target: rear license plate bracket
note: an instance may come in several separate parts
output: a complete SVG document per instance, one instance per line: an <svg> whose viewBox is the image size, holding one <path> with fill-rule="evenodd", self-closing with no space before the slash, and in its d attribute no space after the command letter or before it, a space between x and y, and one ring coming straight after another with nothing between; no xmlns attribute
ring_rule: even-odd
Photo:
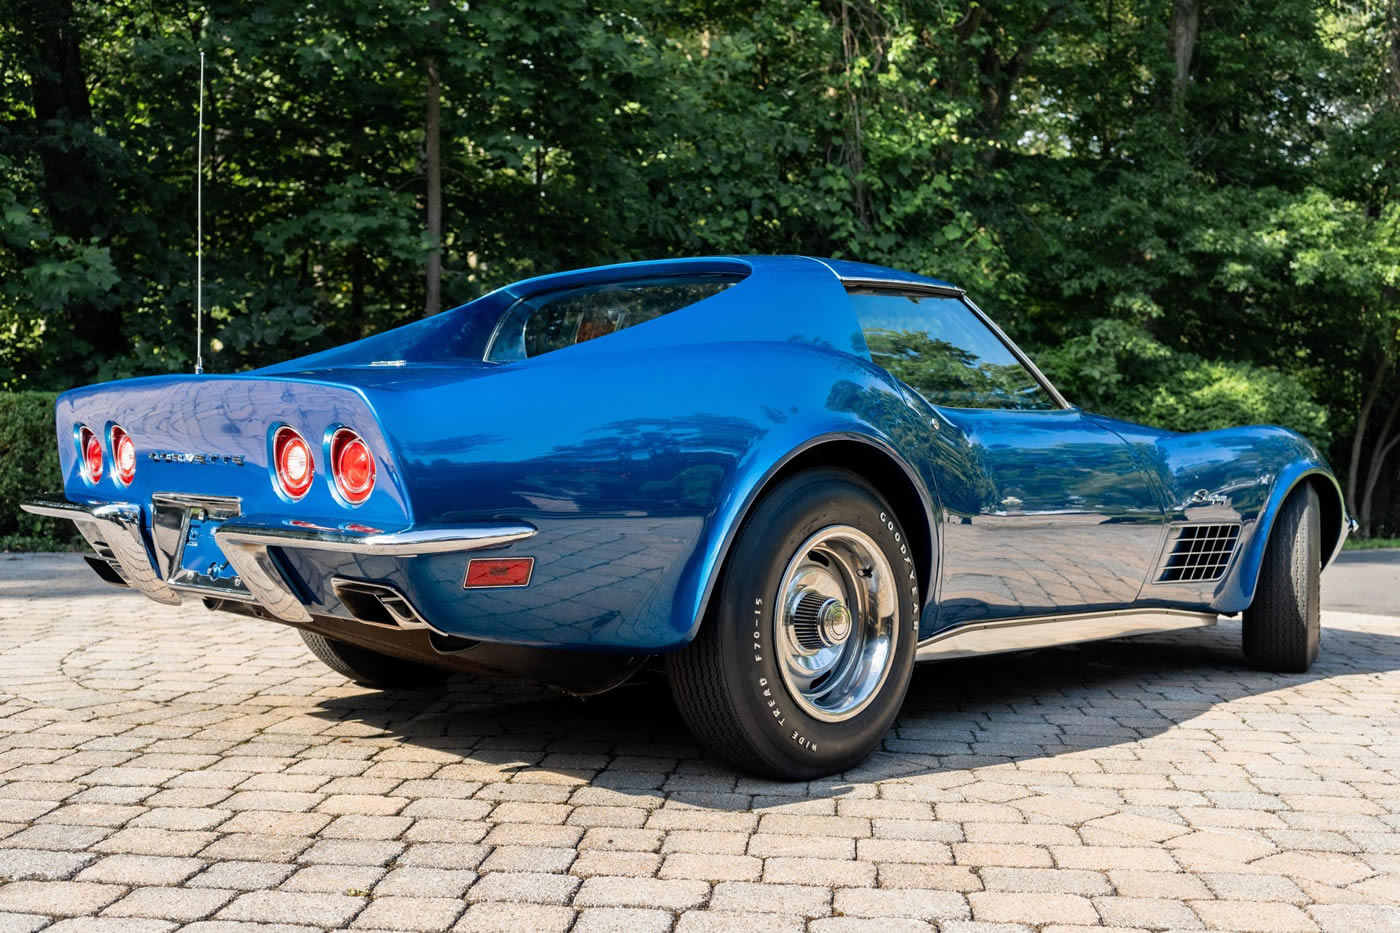
<svg viewBox="0 0 1400 933"><path fill-rule="evenodd" d="M214 531L227 519L237 517L242 509L239 500L210 497L189 497L167 494L153 497L156 513L156 537L164 539L163 552L172 544L166 582L173 588L201 593L216 598L252 600L252 594L232 567L216 541ZM170 534L177 521L178 533Z"/></svg>

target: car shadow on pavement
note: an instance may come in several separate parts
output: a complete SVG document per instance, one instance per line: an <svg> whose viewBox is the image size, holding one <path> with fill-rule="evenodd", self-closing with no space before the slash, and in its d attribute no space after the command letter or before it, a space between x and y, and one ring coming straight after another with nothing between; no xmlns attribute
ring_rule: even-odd
<svg viewBox="0 0 1400 933"><path fill-rule="evenodd" d="M1133 758L1131 750L1107 751L1181 728L1183 742L1206 740L1226 730L1271 729L1259 722L1286 712L1277 691L1318 689L1320 703L1345 686L1323 682L1400 669L1400 636L1347 627L1346 616L1336 616L1324 630L1322 657L1307 675L1277 675L1250 670L1239 649L1240 622L1224 618L1215 628L917 666L901 715L879 751L852 772L819 781L785 784L753 779L704 754L687 732L659 675L646 676L607 694L582 700L523 685L496 685L457 675L435 689L389 692L358 692L320 699L312 715L359 724L359 731L438 751L499 780L585 785L637 796L666 796L706 809L758 809L791 801L792 795L841 796L858 783L883 780L914 780L973 768L1008 765L1038 773L1065 770L1053 761L1064 756Z"/></svg>

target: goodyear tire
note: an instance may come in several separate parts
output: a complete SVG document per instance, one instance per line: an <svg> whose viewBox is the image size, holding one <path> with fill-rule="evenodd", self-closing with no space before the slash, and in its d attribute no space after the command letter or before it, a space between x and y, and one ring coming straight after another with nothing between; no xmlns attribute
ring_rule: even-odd
<svg viewBox="0 0 1400 933"><path fill-rule="evenodd" d="M1320 645L1320 594L1321 548L1320 509L1317 491L1309 485L1294 491L1278 512L1266 546L1253 603L1243 614L1243 650L1248 661L1258 669L1282 673L1306 672L1318 656Z"/></svg>
<svg viewBox="0 0 1400 933"><path fill-rule="evenodd" d="M299 632L307 646L318 659L333 670L361 685L378 688L428 686L443 680L450 672L446 670L382 654L362 647L339 641L305 630Z"/></svg>
<svg viewBox="0 0 1400 933"><path fill-rule="evenodd" d="M807 779L839 772L857 765L879 746L898 713L910 681L918 633L919 588L917 570L903 530L888 503L864 480L844 470L824 469L800 473L769 491L746 521L732 547L722 579L695 641L669 660L669 680L677 706L695 736L713 754L746 771L779 779Z"/></svg>

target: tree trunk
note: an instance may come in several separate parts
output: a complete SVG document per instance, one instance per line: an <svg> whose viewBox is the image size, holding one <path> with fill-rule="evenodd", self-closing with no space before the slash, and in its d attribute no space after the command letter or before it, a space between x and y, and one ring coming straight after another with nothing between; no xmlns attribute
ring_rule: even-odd
<svg viewBox="0 0 1400 933"><path fill-rule="evenodd" d="M1400 413L1400 400L1397 400L1390 410L1378 433L1368 465L1357 517L1362 537L1371 537L1371 517L1374 490L1381 477L1383 466L1390 452L1400 441L1400 435L1391 435L1397 417Z"/></svg>
<svg viewBox="0 0 1400 933"><path fill-rule="evenodd" d="M430 246L427 262L424 317L436 314L441 308L442 249L442 199L440 119L440 78L437 58L435 54L427 62L426 169L427 179L426 220ZM435 13L441 9L441 0L429 0L429 9ZM434 23L435 34L438 26Z"/></svg>
<svg viewBox="0 0 1400 933"><path fill-rule="evenodd" d="M1003 61L996 47L995 41L988 41L978 64L981 79L982 95L980 121L985 134L990 141L999 138L1008 107L1022 76L1040 45L1043 36L1069 6L1068 0L1059 0L1048 7L1030 28L1009 60ZM983 17L969 16L959 27L959 36L966 32L966 41L970 41L973 34L969 31L983 24ZM987 163L994 160L998 150L992 145L983 151L982 157ZM994 22L988 32L997 32Z"/></svg>
<svg viewBox="0 0 1400 933"><path fill-rule="evenodd" d="M1400 0L1391 0L1388 12L1388 22L1387 63L1388 80L1386 90L1389 103L1392 109L1400 110Z"/></svg>
<svg viewBox="0 0 1400 933"><path fill-rule="evenodd" d="M80 242L108 236L106 195L101 171L84 143L84 132L92 129L93 116L71 0L25 0L18 6L16 19L30 53L26 65L30 78L40 160L44 177L42 199L54 232ZM121 333L121 312L85 304L67 309L74 335L105 357L117 351ZM56 140L49 128L54 122L82 127L77 134L60 131Z"/></svg>
<svg viewBox="0 0 1400 933"><path fill-rule="evenodd" d="M1175 65L1171 98L1174 108L1181 105L1189 78L1190 66L1199 32L1199 8L1196 0L1174 0L1169 37L1169 50Z"/></svg>
<svg viewBox="0 0 1400 933"><path fill-rule="evenodd" d="M1346 488L1346 504L1352 508L1358 508L1358 484L1361 468L1362 450L1372 411L1390 368L1392 361L1390 354L1385 352L1364 398L1358 414L1351 445ZM1361 532L1364 537L1367 531L1363 524Z"/></svg>
<svg viewBox="0 0 1400 933"><path fill-rule="evenodd" d="M861 229L867 232L872 228L867 187L864 177L864 143L861 116L860 101L856 91L854 64L860 53L856 34L850 20L850 3L842 2L840 9L840 22L842 35L844 78L847 113L844 130L844 159L850 180L854 212Z"/></svg>

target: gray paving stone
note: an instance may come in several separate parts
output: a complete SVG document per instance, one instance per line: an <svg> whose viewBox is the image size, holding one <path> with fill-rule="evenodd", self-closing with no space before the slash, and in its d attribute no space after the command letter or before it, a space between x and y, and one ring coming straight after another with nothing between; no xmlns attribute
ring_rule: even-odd
<svg viewBox="0 0 1400 933"><path fill-rule="evenodd" d="M430 898L388 896L376 897L356 919L352 925L356 929L418 931L429 933L447 930L463 912L466 906L461 900L454 898Z"/></svg>
<svg viewBox="0 0 1400 933"><path fill-rule="evenodd" d="M42 850L9 849L0 851L0 878L15 880L63 880L71 877L84 867L99 858L95 854L80 852L61 852Z"/></svg>
<svg viewBox="0 0 1400 933"><path fill-rule="evenodd" d="M652 907L674 911L683 910L703 904L710 892L710 885L703 881L687 880L669 880L646 878L620 878L596 876L585 880L572 901L577 907L608 906Z"/></svg>
<svg viewBox="0 0 1400 933"><path fill-rule="evenodd" d="M206 870L188 881L186 886L221 888L241 890L255 890L275 887L296 870L295 866L277 863L236 861L214 863Z"/></svg>
<svg viewBox="0 0 1400 933"><path fill-rule="evenodd" d="M31 914L25 914L6 912L0 912L0 933L32 933L52 923L52 917Z"/></svg>
<svg viewBox="0 0 1400 933"><path fill-rule="evenodd" d="M124 894L126 889L120 886L77 881L17 881L0 888L0 912L35 913L72 917L94 914Z"/></svg>
<svg viewBox="0 0 1400 933"><path fill-rule="evenodd" d="M368 902L367 898L336 894L271 891L257 891L242 894L216 915L216 919L230 919L265 923L284 922L325 927L340 927L346 925Z"/></svg>
<svg viewBox="0 0 1400 933"><path fill-rule="evenodd" d="M666 933L672 929L673 916L669 911L658 909L607 907L589 907L580 912L571 933Z"/></svg>
<svg viewBox="0 0 1400 933"><path fill-rule="evenodd" d="M375 896L440 897L460 898L477 878L477 873L470 871L425 868L417 867L405 867L392 870L377 883L374 889Z"/></svg>
<svg viewBox="0 0 1400 933"><path fill-rule="evenodd" d="M103 911L103 916L156 918L174 921L188 922L207 918L237 895L236 891L208 888L144 887L133 890L126 896Z"/></svg>
<svg viewBox="0 0 1400 933"><path fill-rule="evenodd" d="M106 917L83 917L61 920L46 929L60 933L163 933L176 929L176 923L172 921L163 921L149 918L141 919Z"/></svg>
<svg viewBox="0 0 1400 933"><path fill-rule="evenodd" d="M545 874L526 872L498 872L482 876L467 892L466 899L473 903L484 901L501 901L513 903L567 904L580 883L580 879L567 875Z"/></svg>
<svg viewBox="0 0 1400 933"><path fill-rule="evenodd" d="M453 928L454 933L565 933L575 921L575 911L567 907L516 903L484 902L471 905Z"/></svg>
<svg viewBox="0 0 1400 933"><path fill-rule="evenodd" d="M691 911L681 915L675 927L675 933L754 933L759 930L765 933L802 933L807 927L806 921L800 916L788 916L765 912L750 912L712 909L701 911Z"/></svg>
<svg viewBox="0 0 1400 933"><path fill-rule="evenodd" d="M90 881L138 886L147 885L170 885L179 884L205 867L206 863L198 859L163 856L113 855L104 857L86 868L75 878L79 881Z"/></svg>
<svg viewBox="0 0 1400 933"><path fill-rule="evenodd" d="M849 774L810 783L754 780L700 754L653 685L581 705L520 685L450 678L441 691L384 693L351 686L312 659L291 630L237 617L210 619L196 606L169 608L74 583L72 557L0 560L0 596L27 604L0 634L0 930L189 930L195 933L311 933L328 929L621 930L989 933L1083 933L1108 928L1235 933L1382 933L1400 926L1400 655L1390 649L1394 620L1327 613L1324 654L1308 678L1279 678L1192 660L1237 654L1238 621L1205 630L919 672L886 749Z"/></svg>

